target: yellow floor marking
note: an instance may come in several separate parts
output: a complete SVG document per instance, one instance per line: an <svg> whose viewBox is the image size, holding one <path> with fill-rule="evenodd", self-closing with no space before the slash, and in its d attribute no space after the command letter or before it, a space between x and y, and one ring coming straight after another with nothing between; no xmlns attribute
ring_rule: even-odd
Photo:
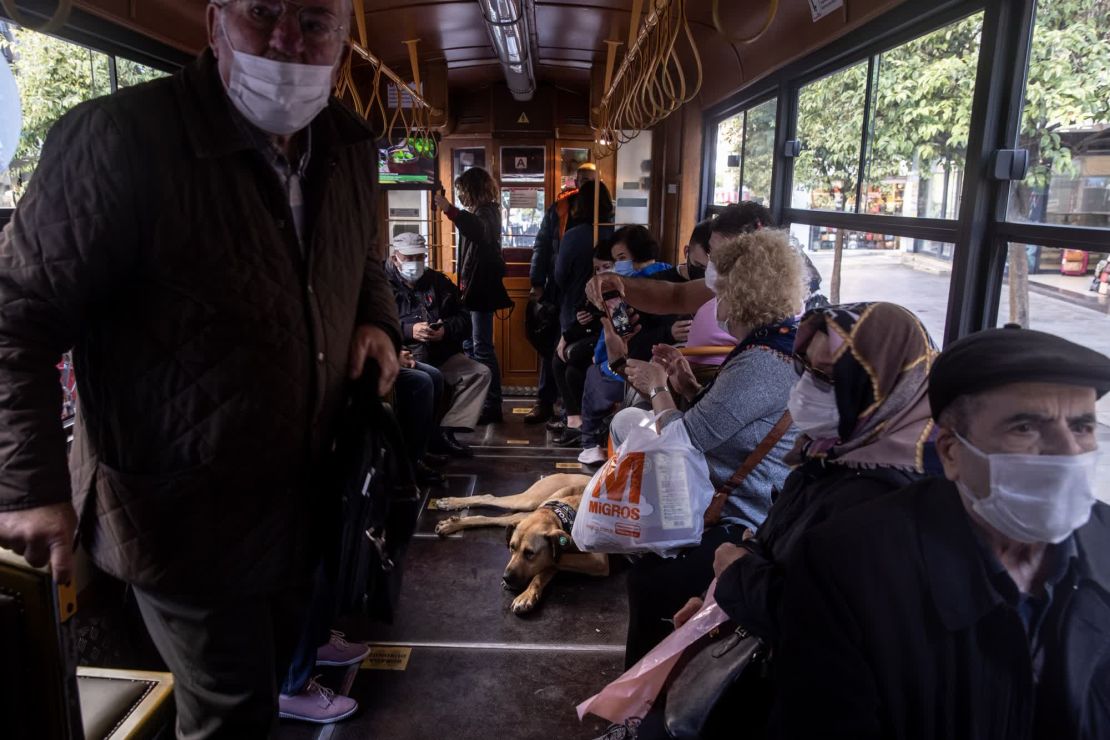
<svg viewBox="0 0 1110 740"><path fill-rule="evenodd" d="M385 646L371 645L369 654L360 665L363 670L377 670L406 671L412 651L412 647Z"/></svg>
<svg viewBox="0 0 1110 740"><path fill-rule="evenodd" d="M571 470L580 470L581 466L578 462L557 462L555 465L556 469Z"/></svg>
<svg viewBox="0 0 1110 740"><path fill-rule="evenodd" d="M510 439L506 441L508 445L529 445L531 441L527 440L518 440Z"/></svg>

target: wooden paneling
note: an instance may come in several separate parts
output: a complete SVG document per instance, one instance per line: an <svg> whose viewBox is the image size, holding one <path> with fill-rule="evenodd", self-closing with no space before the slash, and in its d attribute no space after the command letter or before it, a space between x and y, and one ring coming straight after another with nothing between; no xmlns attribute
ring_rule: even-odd
<svg viewBox="0 0 1110 740"><path fill-rule="evenodd" d="M538 355L527 340L525 332L525 315L527 307L530 285L527 277L510 277L505 280L506 289L514 302L513 312L506 320L498 318L495 323L495 345L500 366L503 385L534 386L538 383L539 363Z"/></svg>

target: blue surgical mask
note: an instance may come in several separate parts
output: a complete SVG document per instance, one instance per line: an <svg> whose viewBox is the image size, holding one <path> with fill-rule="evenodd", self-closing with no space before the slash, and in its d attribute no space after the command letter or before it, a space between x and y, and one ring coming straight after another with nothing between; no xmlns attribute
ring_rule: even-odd
<svg viewBox="0 0 1110 740"><path fill-rule="evenodd" d="M632 260L619 260L614 263L613 272L622 276L632 276L636 271Z"/></svg>

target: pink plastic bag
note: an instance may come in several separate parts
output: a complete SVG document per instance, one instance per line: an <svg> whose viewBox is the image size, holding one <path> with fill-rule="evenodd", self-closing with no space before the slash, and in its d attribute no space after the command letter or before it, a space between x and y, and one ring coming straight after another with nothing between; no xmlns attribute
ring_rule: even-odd
<svg viewBox="0 0 1110 740"><path fill-rule="evenodd" d="M729 619L713 598L716 583L715 579L708 589L709 595L701 610L681 627L676 630L646 655L635 665L596 694L577 706L577 711L580 721L588 712L614 723L620 723L632 717L642 718L646 715L658 696L668 676L685 649L700 638Z"/></svg>

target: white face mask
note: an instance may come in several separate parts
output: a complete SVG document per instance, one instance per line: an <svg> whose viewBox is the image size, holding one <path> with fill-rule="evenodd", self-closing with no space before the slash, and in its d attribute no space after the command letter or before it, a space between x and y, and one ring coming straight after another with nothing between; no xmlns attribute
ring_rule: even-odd
<svg viewBox="0 0 1110 740"><path fill-rule="evenodd" d="M1094 451L1073 455L1040 455L1036 454L984 453L957 434L958 439L973 456L985 462L989 470L990 492L986 498L975 497L963 482L957 482L957 487L968 506L989 525L1005 537L1023 543L1060 543L1087 522L1096 499L1094 492L1098 452Z"/></svg>
<svg viewBox="0 0 1110 740"><path fill-rule="evenodd" d="M839 437L839 412L836 402L834 389L823 390L817 387L810 373L806 372L791 389L788 400L788 407L795 426L804 434L812 439L834 439Z"/></svg>
<svg viewBox="0 0 1110 740"><path fill-rule="evenodd" d="M705 270L705 283L707 287L715 296L718 295L717 286L718 274L711 258L707 263Z"/></svg>
<svg viewBox="0 0 1110 740"><path fill-rule="evenodd" d="M332 88L333 65L310 65L275 61L235 50L226 29L226 20L221 18L221 27L232 53L231 65L227 91L234 106L247 120L260 129L273 135L290 135L305 128L327 104Z"/></svg>
<svg viewBox="0 0 1110 740"><path fill-rule="evenodd" d="M403 278L411 282L416 282L421 278L425 270L425 264L421 261L405 261L400 263L398 269Z"/></svg>

